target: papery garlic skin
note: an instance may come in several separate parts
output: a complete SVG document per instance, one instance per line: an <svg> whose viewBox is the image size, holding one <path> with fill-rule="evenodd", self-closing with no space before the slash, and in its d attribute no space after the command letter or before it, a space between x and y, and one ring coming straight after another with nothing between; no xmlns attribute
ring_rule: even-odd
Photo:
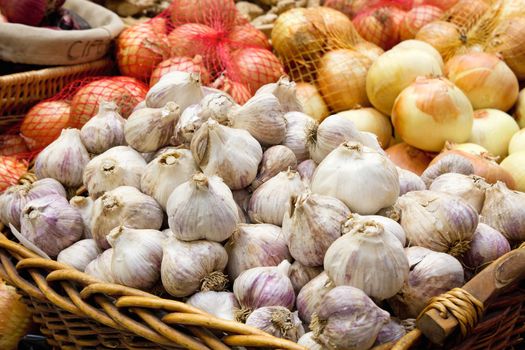
<svg viewBox="0 0 525 350"><path fill-rule="evenodd" d="M489 226L483 223L479 223L470 243L470 248L461 258L461 260L466 267L475 270L481 267L481 268L505 254L511 250L509 242L500 232Z"/></svg>
<svg viewBox="0 0 525 350"><path fill-rule="evenodd" d="M178 150L168 151L151 161L146 167L142 175L140 185L142 192L153 197L161 205L164 210L166 210L167 203L170 195L176 187L185 182L190 180L193 175L199 171L194 161L191 151L186 149L176 149Z"/></svg>
<svg viewBox="0 0 525 350"><path fill-rule="evenodd" d="M142 193L134 187L126 186L122 186L105 193L94 202L91 224L91 232L98 245L103 249L111 248L105 237L115 228L122 225L129 228L142 229L151 229L156 230L160 229L162 224L164 215L160 206L153 198Z"/></svg>
<svg viewBox="0 0 525 350"><path fill-rule="evenodd" d="M21 212L21 233L24 237L51 257L55 257L64 249L81 238L83 231L83 222L80 213L74 208L70 206L67 200L62 196L56 194L52 194L47 196L29 201L24 207Z"/></svg>
<svg viewBox="0 0 525 350"><path fill-rule="evenodd" d="M194 104L187 107L182 113L176 125L175 130L175 138L178 144L190 144L194 134L202 125L207 119L205 119L200 116L200 112L202 108L200 104Z"/></svg>
<svg viewBox="0 0 525 350"><path fill-rule="evenodd" d="M256 95L258 94L269 93L274 95L279 101L281 105L284 112L288 112L295 111L302 112L303 110L302 106L297 97L296 84L295 82L290 80L289 76L282 76L276 83L272 83L264 85L256 91Z"/></svg>
<svg viewBox="0 0 525 350"><path fill-rule="evenodd" d="M113 253L113 248L111 248L106 250L87 265L84 271L85 273L102 281L108 283L116 283L111 270L111 265Z"/></svg>
<svg viewBox="0 0 525 350"><path fill-rule="evenodd" d="M43 178L45 179L38 180L30 184L17 185L7 188L0 196L0 221L6 225L11 224L17 229L20 229L20 215L25 204L31 200L44 197L48 195L55 194L62 196L65 198L67 194L64 188L57 180L50 178Z"/></svg>
<svg viewBox="0 0 525 350"><path fill-rule="evenodd" d="M106 192L114 189L120 186L130 186L140 188L140 179L146 168L147 163L140 154L129 146L117 146L106 151L90 160L85 169L83 178L84 184L92 198L97 198Z"/></svg>
<svg viewBox="0 0 525 350"><path fill-rule="evenodd" d="M247 130L261 145L276 145L281 143L284 139L286 135L286 121L284 117L284 112L278 100L274 95L267 93L257 94L251 98L242 106L231 111L229 118L232 126L234 128Z"/></svg>
<svg viewBox="0 0 525 350"><path fill-rule="evenodd" d="M202 173L196 173L190 181L185 182L177 187L170 196L167 205L167 210L169 226L177 239L189 241L205 239L217 242L221 242L227 239L231 236L240 220L239 215L238 208L233 198L232 193L226 184L217 176L212 176L208 177Z"/></svg>
<svg viewBox="0 0 525 350"><path fill-rule="evenodd" d="M202 125L194 135L191 144L192 153L197 164L207 176L217 175L222 178L225 183L230 189L235 190L241 189L247 187L256 178L258 166L262 158L262 149L260 144L247 131L238 129L230 128L219 124L214 120L210 119Z"/></svg>
<svg viewBox="0 0 525 350"><path fill-rule="evenodd" d="M111 265L111 271L116 282L132 288L147 289L154 287L160 276L160 270L163 253L162 246L165 236L163 233L157 230L145 229L134 229L123 226L115 227L108 235L107 239L113 250Z"/></svg>
<svg viewBox="0 0 525 350"><path fill-rule="evenodd" d="M218 92L206 96L199 102L200 110L198 111L198 115L203 122L211 118L217 121L222 124L228 123L228 117L232 110L240 106L234 101L232 97L223 92Z"/></svg>
<svg viewBox="0 0 525 350"><path fill-rule="evenodd" d="M427 189L426 185L420 177L416 174L408 170L397 167L398 174L400 186L400 196L409 192L423 190Z"/></svg>
<svg viewBox="0 0 525 350"><path fill-rule="evenodd" d="M332 151L318 166L314 174L311 185L312 192L337 198L346 204L351 211L364 215L373 214L384 208L394 204L399 196L399 179L396 167L385 155L358 143L345 142Z"/></svg>
<svg viewBox="0 0 525 350"><path fill-rule="evenodd" d="M267 223L281 226L283 222L283 217L286 211L286 208L291 198L303 192L307 188L296 171L289 170L281 172L264 183L254 192L250 200L248 213L252 222L257 223Z"/></svg>
<svg viewBox="0 0 525 350"><path fill-rule="evenodd" d="M73 196L69 202L72 207L77 209L80 213L84 224L84 238L88 239L92 238L91 227L91 223L93 207L94 200L91 197Z"/></svg>
<svg viewBox="0 0 525 350"><path fill-rule="evenodd" d="M313 339L329 349L340 350L362 350L369 349L374 343L380 330L390 319L389 313L381 309L360 289L348 286L341 286L333 289L325 295L320 305L318 312L315 316L310 326L313 331Z"/></svg>
<svg viewBox="0 0 525 350"><path fill-rule="evenodd" d="M310 324L313 314L318 311L319 305L326 294L336 286L331 281L326 272L322 272L306 284L303 287L297 295L296 306L301 320L307 324Z"/></svg>
<svg viewBox="0 0 525 350"><path fill-rule="evenodd" d="M231 237L225 246L228 256L227 274L233 281L244 271L252 268L266 266L277 266L284 260L291 260L286 241L280 227L269 224L239 224Z"/></svg>
<svg viewBox="0 0 525 350"><path fill-rule="evenodd" d="M350 213L350 211L342 201L332 197L306 192L290 200L284 215L282 225L283 233L286 238L292 257L303 265L313 267L318 266L322 266L325 254L331 244L341 236L341 227Z"/></svg>
<svg viewBox="0 0 525 350"><path fill-rule="evenodd" d="M316 164L314 160L309 159L302 162L297 166L297 170L300 174L301 178L305 184L310 185L314 174L317 167L317 162Z"/></svg>
<svg viewBox="0 0 525 350"><path fill-rule="evenodd" d="M127 119L124 130L126 142L137 151L142 152L153 152L164 146L168 145L174 135L176 125L180 116L180 107L173 102L169 102L161 108L144 108L132 113Z"/></svg>
<svg viewBox="0 0 525 350"><path fill-rule="evenodd" d="M233 197L238 206L245 212L249 211L248 210L249 202L252 195L249 191L245 189L240 189L242 190L238 190L232 191L232 193Z"/></svg>
<svg viewBox="0 0 525 350"><path fill-rule="evenodd" d="M262 307L255 310L249 315L246 321L246 325L260 329L273 336L290 340L297 343L297 340L304 335L304 329L301 321L297 315L297 312L292 312L286 308L281 306L269 306L265 307Z"/></svg>
<svg viewBox="0 0 525 350"><path fill-rule="evenodd" d="M298 162L304 161L310 158L310 155L307 143L308 134L308 130L314 127L315 123L315 120L306 114L301 112L289 112L283 115L287 123L286 130L286 134L282 144L294 152Z"/></svg>
<svg viewBox="0 0 525 350"><path fill-rule="evenodd" d="M98 109L98 113L85 123L80 130L80 137L84 145L88 151L93 154L100 154L113 147L125 144L124 127L126 121L118 112L118 107L115 102L101 101Z"/></svg>
<svg viewBox="0 0 525 350"><path fill-rule="evenodd" d="M464 282L464 272L460 262L450 255L443 253L435 252L425 248L415 246L404 249L410 265L410 272L407 280L397 295L388 300L396 315L402 318L415 318L427 305L432 297L442 294L456 287L461 287Z"/></svg>
<svg viewBox="0 0 525 350"><path fill-rule="evenodd" d="M58 181L63 185L67 187L76 187L82 185L82 178L84 169L90 159L88 152L82 143L80 137L80 133L78 129L63 129L59 137L40 152L35 161L34 172L39 179L48 178L52 178Z"/></svg>
<svg viewBox="0 0 525 350"><path fill-rule="evenodd" d="M294 288L295 293L298 294L303 287L310 281L317 276L323 272L323 268L321 266L317 267L311 267L305 266L298 262L299 261L294 261L290 268L289 277L291 281Z"/></svg>
<svg viewBox="0 0 525 350"><path fill-rule="evenodd" d="M297 167L297 160L293 152L287 147L281 145L277 145L269 148L264 152L257 176L250 186L250 190L254 191L261 185L282 171L285 171L289 169L295 170Z"/></svg>
<svg viewBox="0 0 525 350"><path fill-rule="evenodd" d="M388 217L377 215L366 215L362 216L357 214L349 214L347 222L346 220L345 226L348 228L360 222L372 221L381 224L385 230L386 233L393 234L400 242L404 247L406 244L406 235L402 227L399 223Z"/></svg>
<svg viewBox="0 0 525 350"><path fill-rule="evenodd" d="M475 209L479 213L481 212L485 198L485 192L489 185L485 181L483 178L475 175L465 175L457 173L446 173L434 179L428 190L445 193L461 197Z"/></svg>
<svg viewBox="0 0 525 350"><path fill-rule="evenodd" d="M403 337L406 333L405 327L397 320L392 317L389 322L384 325L380 330L377 337L374 345L378 345L388 343L393 343Z"/></svg>
<svg viewBox="0 0 525 350"><path fill-rule="evenodd" d="M57 257L57 261L71 266L80 271L84 271L87 265L92 261L97 258L98 255L102 253L102 251L97 245L95 240L91 239L85 239L77 242L73 244L59 253Z"/></svg>
<svg viewBox="0 0 525 350"><path fill-rule="evenodd" d="M343 231L343 236L335 241L327 250L324 260L324 268L331 280L338 286L344 285L359 288L369 296L378 300L383 300L393 296L399 291L408 277L409 265L401 244L397 237L386 232L384 226L377 222L371 221L346 222ZM370 271L375 271L371 275Z"/></svg>
<svg viewBox="0 0 525 350"><path fill-rule="evenodd" d="M161 269L162 284L168 293L176 297L183 297L191 295L200 289L204 291L208 290L221 291L225 287L227 280L225 276L222 272L225 268L228 260L228 255L223 246L219 243L202 240L187 242L176 239L173 235L165 241L163 248L163 253Z"/></svg>
<svg viewBox="0 0 525 350"><path fill-rule="evenodd" d="M323 346L316 342L313 338L313 332L309 332L305 334L299 339L298 344L304 347L309 350L324 350Z"/></svg>
<svg viewBox="0 0 525 350"><path fill-rule="evenodd" d="M179 71L174 71L163 75L157 83L151 87L146 96L146 105L150 108L160 108L164 106L169 102L174 102L180 106L180 111L183 112L189 105L196 104L204 97L201 87L200 73L191 73Z"/></svg>
<svg viewBox="0 0 525 350"><path fill-rule="evenodd" d="M204 291L193 294L186 302L186 303L212 315L218 318L231 321L235 321L235 310L239 309L239 305L233 293L229 292Z"/></svg>

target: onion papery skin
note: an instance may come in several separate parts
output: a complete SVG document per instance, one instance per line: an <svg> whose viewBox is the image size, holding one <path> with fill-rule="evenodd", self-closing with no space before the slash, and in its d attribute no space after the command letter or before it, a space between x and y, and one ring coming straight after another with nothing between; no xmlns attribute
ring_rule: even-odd
<svg viewBox="0 0 525 350"><path fill-rule="evenodd" d="M400 39L403 40L413 39L421 27L440 18L443 14L443 12L439 7L428 5L423 5L414 7L409 11L405 15L400 25Z"/></svg>
<svg viewBox="0 0 525 350"><path fill-rule="evenodd" d="M406 13L402 10L393 6L389 6L372 9L364 12L356 16L352 21L358 32L365 40L373 43L386 50L391 48L400 41L400 27Z"/></svg>
<svg viewBox="0 0 525 350"><path fill-rule="evenodd" d="M390 159L398 166L404 169L411 171L420 176L429 165L433 158L433 154L431 153L420 150L405 143L400 143L386 149L386 152Z"/></svg>

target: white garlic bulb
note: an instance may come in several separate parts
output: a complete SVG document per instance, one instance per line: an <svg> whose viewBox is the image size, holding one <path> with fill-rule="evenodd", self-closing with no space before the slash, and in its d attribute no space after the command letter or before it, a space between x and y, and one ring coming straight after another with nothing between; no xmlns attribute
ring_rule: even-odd
<svg viewBox="0 0 525 350"><path fill-rule="evenodd" d="M281 105L284 112L288 112L295 111L302 112L303 110L302 106L297 97L296 84L295 82L290 80L289 76L282 76L278 81L274 83L270 83L262 86L256 91L256 95L265 93L269 93L274 95L279 101Z"/></svg>
<svg viewBox="0 0 525 350"><path fill-rule="evenodd" d="M258 141L263 145L275 145L279 144L284 140L286 133L286 121L284 117L284 112L278 100L274 95L267 93L257 94L251 98L242 106L232 110L229 116L230 121L233 128L242 129L246 130Z"/></svg>
<svg viewBox="0 0 525 350"><path fill-rule="evenodd" d="M249 315L246 321L246 325L260 329L273 336L290 340L296 343L300 337L304 335L304 329L302 323L297 314L297 312L292 312L286 308L281 306L265 306L267 307L262 307L255 310Z"/></svg>
<svg viewBox="0 0 525 350"><path fill-rule="evenodd" d="M316 164L314 160L309 159L302 162L297 166L297 170L300 174L301 178L306 184L310 185L314 174L317 167L317 162Z"/></svg>
<svg viewBox="0 0 525 350"><path fill-rule="evenodd" d="M303 287L314 278L324 271L323 270L322 266L316 267L310 267L302 265L299 261L294 261L290 267L289 276L290 279L294 288L294 292L295 291L297 295Z"/></svg>
<svg viewBox="0 0 525 350"><path fill-rule="evenodd" d="M250 186L250 190L253 191L257 189L261 185L282 171L285 171L289 169L295 170L297 167L297 160L293 152L287 147L281 145L277 145L269 148L264 152L257 176Z"/></svg>
<svg viewBox="0 0 525 350"><path fill-rule="evenodd" d="M157 83L151 87L146 96L146 105L150 108L160 108L164 106L169 102L175 102L180 108L181 112L185 110L189 105L196 104L204 97L201 87L200 73L191 73L180 71L173 71L163 75Z"/></svg>
<svg viewBox="0 0 525 350"><path fill-rule="evenodd" d="M413 191L425 190L426 186L422 179L416 174L408 170L398 167L397 168L398 173L400 188L400 196L406 193Z"/></svg>
<svg viewBox="0 0 525 350"><path fill-rule="evenodd" d="M92 261L97 258L98 255L102 253L102 250L96 244L95 240L91 239L85 239L77 242L73 244L59 253L57 257L57 261L71 266L80 271L84 271L87 265Z"/></svg>
<svg viewBox="0 0 525 350"><path fill-rule="evenodd" d="M281 226L283 221L283 217L286 211L286 208L291 198L303 192L307 188L296 171L289 170L281 172L264 183L254 192L250 200L248 213L252 222L259 223L268 223Z"/></svg>
<svg viewBox="0 0 525 350"><path fill-rule="evenodd" d="M489 185L485 181L483 178L475 175L467 175L456 173L446 173L439 176L435 179L433 181L428 190L445 193L461 197L475 209L479 213L481 212L485 198L485 192Z"/></svg>
<svg viewBox="0 0 525 350"><path fill-rule="evenodd" d="M210 290L215 291L223 291L228 281L225 275L222 273L226 266L228 259L228 255L223 246L219 243L202 240L187 242L176 239L172 234L164 243L161 270L162 283L167 292L176 297L184 297L192 294L199 290L206 291Z"/></svg>
<svg viewBox="0 0 525 350"><path fill-rule="evenodd" d="M386 233L393 234L400 242L404 247L406 244L406 235L402 227L399 223L388 217L377 215L366 215L362 216L357 214L350 214L345 224L346 227L350 227L359 222L367 221L371 221L376 222L380 224L384 227Z"/></svg>
<svg viewBox="0 0 525 350"><path fill-rule="evenodd" d="M124 126L126 121L118 112L118 107L115 102L105 101L101 101L98 108L98 113L89 120L82 127L80 131L80 137L84 145L89 152L95 154L100 154L113 147L125 144L124 131Z"/></svg>
<svg viewBox="0 0 525 350"><path fill-rule="evenodd" d="M228 127L219 124L216 120L210 119L201 126L199 130L195 133L191 142L191 148L193 156L197 164L207 176L216 175L222 178L227 185L233 190L245 188L256 178L258 166L262 158L263 153L261 146L247 131Z"/></svg>
<svg viewBox="0 0 525 350"><path fill-rule="evenodd" d="M113 229L107 236L107 240L113 249L111 265L111 271L116 282L132 288L147 289L154 287L159 278L163 251L162 246L166 236L161 231L149 229L134 229L124 226L120 226Z"/></svg>
<svg viewBox="0 0 525 350"><path fill-rule="evenodd" d="M95 240L101 249L106 249L110 247L106 237L114 228L121 225L129 228L142 229L151 229L156 230L160 229L162 224L164 215L160 206L153 198L142 193L134 187L126 186L122 186L106 193L94 201L91 225L91 231Z"/></svg>
<svg viewBox="0 0 525 350"><path fill-rule="evenodd" d="M282 144L292 150L296 157L298 162L304 161L310 158L309 150L307 145L308 131L310 129L315 125L315 120L306 114L301 112L289 112L284 115L287 124L285 137Z"/></svg>
<svg viewBox="0 0 525 350"><path fill-rule="evenodd" d="M186 302L186 303L212 315L218 318L233 321L235 320L235 310L239 309L239 305L235 296L232 292L203 291L193 294Z"/></svg>
<svg viewBox="0 0 525 350"><path fill-rule="evenodd" d="M324 268L330 278L337 286L348 285L361 289L369 296L378 300L383 300L393 296L399 291L408 277L409 267L402 245L398 239L392 234L387 233L384 226L374 221L364 221L356 222L346 222L343 228L343 236L335 241L327 251L324 261Z"/></svg>
<svg viewBox="0 0 525 350"><path fill-rule="evenodd" d="M83 233L83 222L80 213L74 208L70 206L67 200L63 196L56 194L51 194L44 197L35 199L28 202L21 211L21 235L51 257L55 257L64 249L80 239Z"/></svg>
<svg viewBox="0 0 525 350"><path fill-rule="evenodd" d="M234 279L238 277L240 273L251 268L265 266L276 266L284 260L292 260L284 237L280 227L269 224L240 224L230 238L225 247L229 257L227 268L227 273L230 278Z"/></svg>
<svg viewBox="0 0 525 350"><path fill-rule="evenodd" d="M167 205L167 210L169 226L177 239L189 241L205 239L217 242L221 242L227 239L231 236L240 220L237 205L234 200L230 190L219 177L215 176L208 177L201 173L197 173L188 181L178 186L172 193L169 198Z"/></svg>
<svg viewBox="0 0 525 350"><path fill-rule="evenodd" d="M126 142L137 151L142 152L153 152L164 146L168 145L174 135L176 125L180 116L180 107L173 102L169 102L161 108L144 108L132 113L127 119L124 130Z"/></svg>
<svg viewBox="0 0 525 350"><path fill-rule="evenodd" d="M380 330L390 319L389 313L381 309L360 289L348 286L339 286L328 292L323 299L319 307L317 314L314 315L313 320L310 326L313 332L313 339L328 349L341 350L363 350L371 348L375 341Z"/></svg>
<svg viewBox="0 0 525 350"><path fill-rule="evenodd" d="M158 201L164 210L166 210L168 199L173 190L181 184L190 180L193 175L200 171L195 163L190 150L184 149L175 149L177 150L168 151L157 157L147 165L142 175L140 187L143 193L151 196Z"/></svg>
<svg viewBox="0 0 525 350"><path fill-rule="evenodd" d="M112 148L90 160L84 171L84 184L92 198L97 198L106 192L114 189L120 186L130 186L140 188L140 179L145 170L147 163L139 153L129 146L118 146Z"/></svg>
<svg viewBox="0 0 525 350"><path fill-rule="evenodd" d="M329 278L326 272L322 272L306 284L303 287L297 295L296 306L301 320L307 324L311 323L313 314L318 311L320 305L322 300L327 293L335 287L334 283Z"/></svg>
<svg viewBox="0 0 525 350"><path fill-rule="evenodd" d="M313 332L309 332L305 334L299 339L298 344L304 347L309 350L324 350L323 346L321 345L313 339Z"/></svg>
<svg viewBox="0 0 525 350"><path fill-rule="evenodd" d="M87 265L84 271L87 274L98 279L103 282L110 283L116 283L111 270L111 265L113 253L113 249L111 248L106 250Z"/></svg>
<svg viewBox="0 0 525 350"><path fill-rule="evenodd" d="M84 225L84 238L92 238L91 227L91 223L93 207L94 202L92 198L79 196L75 196L71 198L69 202L72 207L77 209L81 215Z"/></svg>
<svg viewBox="0 0 525 350"><path fill-rule="evenodd" d="M345 142L332 151L318 166L313 177L311 185L312 192L337 198L346 204L351 211L364 215L377 213L381 209L393 205L397 200L399 193L399 180L396 167L385 155L358 143L350 142Z"/></svg>
<svg viewBox="0 0 525 350"><path fill-rule="evenodd" d="M182 113L176 125L175 130L175 138L177 143L184 144L190 144L194 134L202 125L207 119L203 119L200 115L202 108L199 104L194 104L187 107Z"/></svg>
<svg viewBox="0 0 525 350"><path fill-rule="evenodd" d="M199 116L202 121L205 121L211 118L217 121L222 124L228 123L228 116L231 112L231 110L239 107L232 97L221 91L221 92L214 93L206 96L201 100L199 104L201 108L198 113Z"/></svg>
<svg viewBox="0 0 525 350"><path fill-rule="evenodd" d="M341 227L350 213L350 211L343 202L333 197L315 194L307 192L291 199L288 204L282 223L283 233L286 238L290 252L293 258L306 266L322 266L325 254L331 244L341 236Z"/></svg>
<svg viewBox="0 0 525 350"><path fill-rule="evenodd" d="M82 143L80 137L80 133L78 129L63 129L59 137L40 152L35 161L34 169L36 176L40 179L49 177L57 180L63 185L67 187L76 187L82 185L82 178L84 169L90 159L88 152Z"/></svg>

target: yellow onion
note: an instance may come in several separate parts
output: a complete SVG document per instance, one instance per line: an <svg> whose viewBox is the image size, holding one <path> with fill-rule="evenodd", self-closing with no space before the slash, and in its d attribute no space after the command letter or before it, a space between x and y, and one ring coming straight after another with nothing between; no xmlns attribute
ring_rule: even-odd
<svg viewBox="0 0 525 350"><path fill-rule="evenodd" d="M341 12L328 7L314 7L307 10L317 13L321 19L318 29L326 39L326 49L329 50L337 49L360 42L362 39L354 26L348 17Z"/></svg>
<svg viewBox="0 0 525 350"><path fill-rule="evenodd" d="M495 109L481 109L474 112L474 121L472 127L472 132L468 141L479 144L488 150L493 155L500 157L501 161L508 153L508 148L510 140L515 133L519 131L519 127L513 118L506 113Z"/></svg>
<svg viewBox="0 0 525 350"><path fill-rule="evenodd" d="M411 39L409 40L405 40L395 46L395 49L413 49L420 50L424 51L434 57L439 64L442 70L444 69L444 64L443 59L438 51L431 45L425 42L420 40Z"/></svg>
<svg viewBox="0 0 525 350"><path fill-rule="evenodd" d="M501 54L507 64L513 71L515 73L519 80L525 79L525 43L523 39L525 36L525 16L518 16L500 21L499 25L491 35L492 38L489 42L486 48L487 52L492 52Z"/></svg>
<svg viewBox="0 0 525 350"><path fill-rule="evenodd" d="M366 80L366 89L368 97L375 108L387 115L391 114L394 102L398 95L419 76L437 76L442 75L442 63L437 60L434 55L429 54L427 50L415 49L400 49L396 46L391 50L386 52L375 61L370 68Z"/></svg>
<svg viewBox="0 0 525 350"><path fill-rule="evenodd" d="M406 14L400 26L400 36L401 40L413 39L420 28L427 24L436 20L442 16L443 12L439 7L427 5L413 7L410 11L409 10Z"/></svg>
<svg viewBox="0 0 525 350"><path fill-rule="evenodd" d="M516 184L516 190L523 192L525 192L525 151L520 151L511 154L502 161L500 165L504 169L511 174Z"/></svg>
<svg viewBox="0 0 525 350"><path fill-rule="evenodd" d="M257 29L249 23L244 24L235 26L228 35L228 39L229 41L228 45L232 48L243 47L248 45L251 46L256 46L261 48L270 50L271 48L269 41L266 35L261 31Z"/></svg>
<svg viewBox="0 0 525 350"><path fill-rule="evenodd" d="M32 322L31 313L24 303L21 300L21 296L17 293L15 288L7 285L0 279L0 349L5 350L13 350L17 348L19 340L28 332Z"/></svg>
<svg viewBox="0 0 525 350"><path fill-rule="evenodd" d="M442 149L446 141L459 142L466 142L471 132L473 121L473 109L468 99L462 91L449 81L443 78L428 78L420 77L400 94L395 102L392 113L392 121L396 130L404 141L412 146L423 150L437 152Z"/></svg>
<svg viewBox="0 0 525 350"><path fill-rule="evenodd" d="M363 131L370 132L376 135L380 144L383 148L387 148L392 136L392 128L389 117L385 115L373 108L361 108L359 109L349 110L337 113L339 115L352 121L359 131Z"/></svg>
<svg viewBox="0 0 525 350"><path fill-rule="evenodd" d="M230 67L230 73L234 74L238 81L240 81L253 92L260 88L263 85L275 82L284 74L283 68L279 60L271 51L256 47L248 47L237 50L232 56L233 67Z"/></svg>
<svg viewBox="0 0 525 350"><path fill-rule="evenodd" d="M514 134L509 142L508 153L511 154L522 151L525 151L525 129L521 129L521 130Z"/></svg>
<svg viewBox="0 0 525 350"><path fill-rule="evenodd" d="M335 112L370 105L366 92L366 80L367 72L372 63L370 59L363 55L355 51L346 49L341 49L328 52L322 58L318 70L318 83L319 89L329 107Z"/></svg>
<svg viewBox="0 0 525 350"><path fill-rule="evenodd" d="M486 153L490 153L487 149L480 145L473 143L457 143L447 142L445 149L450 150L458 150L462 151L476 155L480 155Z"/></svg>
<svg viewBox="0 0 525 350"><path fill-rule="evenodd" d="M518 80L510 68L495 54L475 52L455 56L446 63L445 69L445 73L448 79L461 89L467 96L471 102L474 109L493 108L505 111L509 110L517 100L519 91Z"/></svg>
<svg viewBox="0 0 525 350"><path fill-rule="evenodd" d="M459 48L464 44L463 37L458 26L449 22L441 21L434 21L422 27L415 36L415 39L426 42L433 46L441 55L446 60L454 55Z"/></svg>
<svg viewBox="0 0 525 350"><path fill-rule="evenodd" d="M405 15L404 11L394 6L386 6L364 11L353 18L352 22L358 32L364 39L373 43L384 49L389 49L400 41L400 27Z"/></svg>
<svg viewBox="0 0 525 350"><path fill-rule="evenodd" d="M205 68L203 60L200 55L196 55L193 59L189 57L173 57L169 59L163 61L155 67L151 75L149 83L150 87L156 84L160 79L164 75L170 72L179 71L187 72L192 73L200 73L200 79L203 85L209 85L210 81L210 75L207 69Z"/></svg>
<svg viewBox="0 0 525 350"><path fill-rule="evenodd" d="M489 10L489 3L492 1L482 0L459 0L456 4L449 9L445 14L447 21L456 25L463 30L467 30L471 29L474 24Z"/></svg>
<svg viewBox="0 0 525 350"><path fill-rule="evenodd" d="M515 109L514 115L517 122L520 128L525 128L525 89L524 89L522 90L521 90L518 96L518 100L516 104Z"/></svg>
<svg viewBox="0 0 525 350"><path fill-rule="evenodd" d="M366 41L361 41L353 46L353 49L357 51L363 55L374 61L381 56L384 52L384 50L378 46L370 42Z"/></svg>
<svg viewBox="0 0 525 350"><path fill-rule="evenodd" d="M432 155L428 153L413 147L405 143L400 143L386 149L386 152L390 159L399 167L410 171L420 176L428 166L432 160Z"/></svg>
<svg viewBox="0 0 525 350"><path fill-rule="evenodd" d="M308 83L300 82L296 84L296 93L297 97L303 108L304 113L305 113L313 118L317 121L320 122L328 116L330 115L330 113L327 106L315 85Z"/></svg>

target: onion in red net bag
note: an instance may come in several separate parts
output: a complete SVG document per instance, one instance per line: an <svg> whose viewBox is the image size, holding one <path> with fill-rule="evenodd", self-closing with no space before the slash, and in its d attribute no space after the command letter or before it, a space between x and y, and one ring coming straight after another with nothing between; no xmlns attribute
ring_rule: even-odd
<svg viewBox="0 0 525 350"><path fill-rule="evenodd" d="M177 71L182 71L192 73L200 73L200 78L202 83L206 85L210 84L211 78L209 73L205 66L202 58L200 55L196 55L193 59L189 57L174 57L161 62L160 64L156 66L151 76L150 81L150 86L152 86L159 81L162 76L170 72Z"/></svg>
<svg viewBox="0 0 525 350"><path fill-rule="evenodd" d="M396 6L379 6L359 13L352 21L355 27L359 33L364 39L377 45L384 49L389 49L395 45L400 41L400 26L405 16L406 12Z"/></svg>
<svg viewBox="0 0 525 350"><path fill-rule="evenodd" d="M400 36L401 40L406 40L413 39L419 30L425 25L438 19L443 16L443 11L439 7L427 5L422 6L418 6L413 8L407 12L400 26Z"/></svg>
<svg viewBox="0 0 525 350"><path fill-rule="evenodd" d="M222 75L216 79L212 85L215 88L223 91L230 95L237 103L242 104L249 100L252 94L247 86L242 83L232 80L224 75Z"/></svg>
<svg viewBox="0 0 525 350"><path fill-rule="evenodd" d="M27 160L21 159L15 156L0 156L0 193L9 187L17 183L20 177L27 172L28 166Z"/></svg>
<svg viewBox="0 0 525 350"><path fill-rule="evenodd" d="M26 142L22 136L18 134L12 134L8 132L8 133L0 135L0 156L7 156L28 153L29 151L28 146L27 148Z"/></svg>
<svg viewBox="0 0 525 350"><path fill-rule="evenodd" d="M254 46L270 50L271 48L270 44L266 35L256 28L248 23L235 25L228 35L229 45L232 47L240 47L247 46L248 42L250 46Z"/></svg>
<svg viewBox="0 0 525 350"><path fill-rule="evenodd" d="M168 35L168 39L172 56L194 57L196 55L201 55L208 66L215 68L219 63L219 57L215 47L222 34L218 31L211 27L200 23L187 23L174 28L172 32Z"/></svg>
<svg viewBox="0 0 525 350"><path fill-rule="evenodd" d="M170 9L170 16L173 23L175 25L186 23L199 23L208 25L223 31L229 31L237 20L237 13L234 2L231 0L173 0Z"/></svg>

